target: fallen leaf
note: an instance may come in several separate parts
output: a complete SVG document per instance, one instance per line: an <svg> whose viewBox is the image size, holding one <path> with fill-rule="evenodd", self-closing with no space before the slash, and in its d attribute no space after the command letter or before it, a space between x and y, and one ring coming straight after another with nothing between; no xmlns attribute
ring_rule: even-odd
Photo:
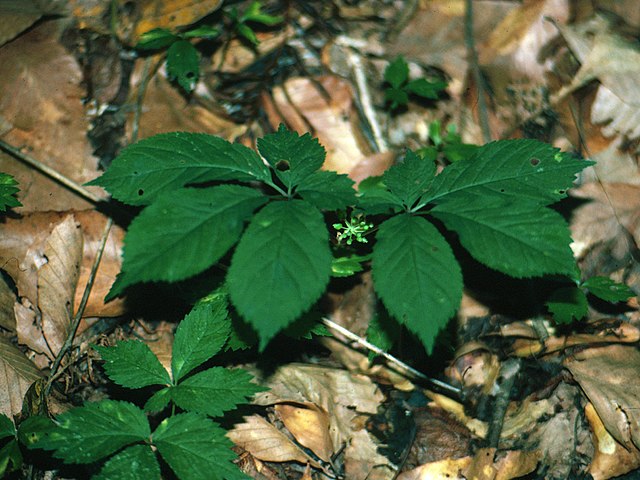
<svg viewBox="0 0 640 480"><path fill-rule="evenodd" d="M24 396L32 383L43 376L39 370L32 362L27 359L23 353L4 336L0 336L0 413L6 415L10 418L20 413Z"/></svg>

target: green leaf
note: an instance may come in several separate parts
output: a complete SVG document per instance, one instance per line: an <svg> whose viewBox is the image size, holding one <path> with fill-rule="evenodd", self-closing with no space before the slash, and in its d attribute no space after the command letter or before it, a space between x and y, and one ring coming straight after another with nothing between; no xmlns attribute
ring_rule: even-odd
<svg viewBox="0 0 640 480"><path fill-rule="evenodd" d="M175 35L168 30L161 28L155 28L142 34L138 42L135 46L136 49L141 50L155 50L167 47L179 40L179 37Z"/></svg>
<svg viewBox="0 0 640 480"><path fill-rule="evenodd" d="M336 210L343 209L356 203L354 183L347 175L341 174L331 171L316 171L301 181L295 191L305 200L322 210Z"/></svg>
<svg viewBox="0 0 640 480"><path fill-rule="evenodd" d="M368 255L365 256L353 255L337 257L332 260L332 266L331 277L346 277L354 275L356 273L363 271L362 263L370 260L372 256Z"/></svg>
<svg viewBox="0 0 640 480"><path fill-rule="evenodd" d="M402 56L399 56L386 67L384 74L384 80L390 84L394 89L398 89L409 79L409 68L407 63Z"/></svg>
<svg viewBox="0 0 640 480"><path fill-rule="evenodd" d="M239 23L236 27L237 32L243 37L249 41L252 45L256 46L260 43L255 33L252 28L247 25L243 23Z"/></svg>
<svg viewBox="0 0 640 480"><path fill-rule="evenodd" d="M408 104L409 97L406 91L401 89L393 88L387 88L384 93L385 95L385 100L391 103L390 107L392 110L397 108L399 106L403 106Z"/></svg>
<svg viewBox="0 0 640 480"><path fill-rule="evenodd" d="M262 8L262 3L256 0L250 4L241 17L241 21L244 22L250 21L263 24L269 26L275 25L282 22L284 20L282 16L275 16L263 13L261 10Z"/></svg>
<svg viewBox="0 0 640 480"><path fill-rule="evenodd" d="M443 148L443 154L449 161L454 162L458 162L465 159L470 158L476 151L480 147L476 145L471 144L459 143L455 143L451 144L445 144Z"/></svg>
<svg viewBox="0 0 640 480"><path fill-rule="evenodd" d="M238 311L260 334L260 348L264 347L273 336L288 325L313 304L324 291L330 277L332 257L328 242L328 232L321 213L310 204L301 200L272 203L263 208L254 218L239 243L234 254L227 278L231 300Z"/></svg>
<svg viewBox="0 0 640 480"><path fill-rule="evenodd" d="M45 435L54 431L58 428L51 419L43 415L34 415L28 417L19 424L18 429L18 438L21 443L29 448L38 448L35 444L42 439Z"/></svg>
<svg viewBox="0 0 640 480"><path fill-rule="evenodd" d="M447 88L447 82L441 81L431 82L423 78L419 78L408 82L404 87L407 92L412 93L421 97L431 99L438 99L439 93Z"/></svg>
<svg viewBox="0 0 640 480"><path fill-rule="evenodd" d="M223 293L214 293L199 302L182 321L176 330L173 346L172 367L174 382L179 382L184 376L219 352L228 338L231 328L230 320L228 316L226 299Z"/></svg>
<svg viewBox="0 0 640 480"><path fill-rule="evenodd" d="M278 176L289 189L296 186L303 180L322 167L326 154L325 150L319 143L317 139L313 139L308 132L300 137L296 132L287 130L285 126L281 124L277 132L265 136L257 141L257 146L260 153L275 170Z"/></svg>
<svg viewBox="0 0 640 480"><path fill-rule="evenodd" d="M509 200L505 201L494 197L477 197L469 196L466 201L448 201L434 207L430 213L444 223L446 227L458 233L461 243L475 259L494 269L517 278L521 278L551 274L565 274L573 278L576 274L576 265L570 246L571 240L569 228L561 215L549 208L525 201Z"/></svg>
<svg viewBox="0 0 640 480"><path fill-rule="evenodd" d="M268 168L253 150L238 144L232 144L216 136L197 133L173 132L154 136L140 141L124 149L102 176L87 184L103 186L119 201L133 205L145 205L151 203L158 195L187 185L219 180L237 180L241 181L260 180L270 180L270 173Z"/></svg>
<svg viewBox="0 0 640 480"><path fill-rule="evenodd" d="M91 463L106 457L114 453L129 444L148 440L150 435L149 425L145 413L131 403L111 400L104 400L94 403L87 403L81 407L74 408L63 413L57 417L57 428L46 430L30 447L54 450L54 456L63 460L67 463Z"/></svg>
<svg viewBox="0 0 640 480"><path fill-rule="evenodd" d="M404 214L390 218L381 224L377 236L377 242L374 248L372 269L375 288L390 313L400 322L404 324L419 337L426 349L430 353L439 330L444 327L459 305L462 295L462 277L460 268L449 245L435 227L423 218Z"/></svg>
<svg viewBox="0 0 640 480"><path fill-rule="evenodd" d="M200 26L186 32L181 36L184 38L203 38L210 39L218 37L220 35L220 31L214 27L208 26Z"/></svg>
<svg viewBox="0 0 640 480"><path fill-rule="evenodd" d="M0 414L0 439L10 437L14 437L16 434L16 430L13 422L10 418L3 414Z"/></svg>
<svg viewBox="0 0 640 480"><path fill-rule="evenodd" d="M144 411L153 413L162 411L168 406L171 399L171 393L173 389L172 386L163 388L154 393L147 401L144 406Z"/></svg>
<svg viewBox="0 0 640 480"><path fill-rule="evenodd" d="M155 385L166 385L172 383L168 373L161 364L156 356L145 343L137 340L119 341L114 347L96 346L92 347L98 351L105 362L104 367L105 372L112 381L127 388L135 389Z"/></svg>
<svg viewBox="0 0 640 480"><path fill-rule="evenodd" d="M374 215L383 213L398 212L403 208L403 201L389 191L383 180L383 176L377 177L369 177L361 182L358 189L359 193L357 209L363 210L369 215Z"/></svg>
<svg viewBox="0 0 640 480"><path fill-rule="evenodd" d="M154 454L148 445L134 445L126 448L109 459L104 465L99 474L92 477L92 480L110 480L114 479L123 480L160 480L161 476L160 467Z"/></svg>
<svg viewBox="0 0 640 480"><path fill-rule="evenodd" d="M593 295L605 301L613 303L629 300L628 299L635 296L634 291L626 285L621 283L615 282L608 277L596 276L590 278L581 284L585 288Z"/></svg>
<svg viewBox="0 0 640 480"><path fill-rule="evenodd" d="M577 173L594 162L577 160L547 144L528 139L496 141L479 147L471 158L462 160L445 168L435 179L431 190L423 202L470 201L475 198L489 196L516 199L546 205L556 202L566 196L566 191L571 187ZM470 193L476 197L469 197Z"/></svg>
<svg viewBox="0 0 640 480"><path fill-rule="evenodd" d="M181 87L187 92L192 92L197 83L199 76L199 71L200 55L193 45L188 40L178 40L169 47L167 54L167 71L168 75L171 80L176 80Z"/></svg>
<svg viewBox="0 0 640 480"><path fill-rule="evenodd" d="M12 439L3 446L0 450L0 478L4 478L9 473L17 470L21 468L23 463L23 458L18 441L16 439Z"/></svg>
<svg viewBox="0 0 640 480"><path fill-rule="evenodd" d="M250 478L242 473L236 466L231 463L236 456L231 449L232 443L225 435L225 431L205 416L194 413L184 413L167 418L158 426L153 435L153 442L163 458L176 474L180 480L198 480L202 479L223 480L249 480Z"/></svg>
<svg viewBox="0 0 640 480"><path fill-rule="evenodd" d="M400 199L407 209L411 208L414 204L429 188L434 179L436 168L435 162L425 160L420 157L411 151L407 151L403 161L391 167L384 173L383 178L386 185L391 192Z"/></svg>
<svg viewBox="0 0 640 480"><path fill-rule="evenodd" d="M6 208L18 207L23 205L14 197L19 190L17 186L17 182L11 175L0 172L0 212L6 211Z"/></svg>
<svg viewBox="0 0 640 480"><path fill-rule="evenodd" d="M580 288L574 287L560 288L554 292L546 303L547 308L552 314L556 322L562 324L572 323L573 319L579 320L586 316L588 309L588 304L585 293Z"/></svg>
<svg viewBox="0 0 640 480"><path fill-rule="evenodd" d="M266 389L251 382L252 376L246 371L239 369L232 370L221 367L214 367L198 373L188 378L172 389L171 396L176 405L185 410L208 415L214 417L220 416L225 412L236 408L238 404L247 403L246 398Z"/></svg>
<svg viewBox="0 0 640 480"><path fill-rule="evenodd" d="M155 202L140 213L130 225L124 241L124 258L121 272L108 297L119 295L127 286L140 282L157 281L175 282L192 276L205 270L221 258L238 240L252 212L267 201L267 197L252 188L235 185L222 185L201 189L189 188L171 191L159 196Z"/></svg>

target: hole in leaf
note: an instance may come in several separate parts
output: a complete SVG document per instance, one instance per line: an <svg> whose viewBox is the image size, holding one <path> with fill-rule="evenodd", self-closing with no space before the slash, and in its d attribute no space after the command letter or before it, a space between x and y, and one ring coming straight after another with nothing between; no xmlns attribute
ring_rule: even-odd
<svg viewBox="0 0 640 480"><path fill-rule="evenodd" d="M567 192L566 191L561 189L562 190L557 190L557 193L561 195L563 195Z"/></svg>
<svg viewBox="0 0 640 480"><path fill-rule="evenodd" d="M141 196L144 194L144 190L143 189L139 189L138 191L138 195Z"/></svg>
<svg viewBox="0 0 640 480"><path fill-rule="evenodd" d="M287 171L290 169L290 165L288 161L286 160L281 160L276 163L276 169L279 171Z"/></svg>
<svg viewBox="0 0 640 480"><path fill-rule="evenodd" d="M535 167L536 166L540 164L540 160L537 158L531 158L530 160L530 164Z"/></svg>
<svg viewBox="0 0 640 480"><path fill-rule="evenodd" d="M195 73L191 71L187 71L189 72L185 72L185 77L189 79L193 79L195 77Z"/></svg>
<svg viewBox="0 0 640 480"><path fill-rule="evenodd" d="M505 189L503 188L501 188L500 191L500 193L505 193Z"/></svg>

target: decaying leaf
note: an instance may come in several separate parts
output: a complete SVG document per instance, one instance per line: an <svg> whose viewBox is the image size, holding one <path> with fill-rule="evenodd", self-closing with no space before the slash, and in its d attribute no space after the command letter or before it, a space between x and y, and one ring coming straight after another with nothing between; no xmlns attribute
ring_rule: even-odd
<svg viewBox="0 0 640 480"><path fill-rule="evenodd" d="M314 452L319 458L326 462L329 462L334 451L329 434L329 420L326 412L313 404L288 404L282 403L275 405L275 409L288 431L293 435L300 444Z"/></svg>
<svg viewBox="0 0 640 480"><path fill-rule="evenodd" d="M0 413L6 415L11 418L21 412L23 399L30 385L42 376L38 368L30 361L25 356L22 352L5 337L0 336Z"/></svg>

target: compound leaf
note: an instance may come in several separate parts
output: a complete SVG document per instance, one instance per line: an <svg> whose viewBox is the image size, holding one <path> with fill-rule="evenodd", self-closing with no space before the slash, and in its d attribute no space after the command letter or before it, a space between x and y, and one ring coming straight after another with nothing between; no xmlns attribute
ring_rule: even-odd
<svg viewBox="0 0 640 480"><path fill-rule="evenodd" d="M552 314L556 322L562 324L572 323L573 319L580 320L588 313L588 302L585 294L580 288L574 287L560 288L554 292L546 303L547 308Z"/></svg>
<svg viewBox="0 0 640 480"><path fill-rule="evenodd" d="M178 40L171 44L167 52L167 71L168 75L171 80L176 80L181 87L187 92L192 92L196 85L199 77L199 69L200 55L194 46L188 40Z"/></svg>
<svg viewBox="0 0 640 480"><path fill-rule="evenodd" d="M30 448L40 448L48 450L54 450L54 457L62 459L67 463L90 463L105 458L129 444L148 440L150 436L149 424L143 411L131 403L111 400L103 400L99 402L91 402L63 413L57 417L57 427L44 429L40 433L34 432L35 439L30 444Z"/></svg>
<svg viewBox="0 0 640 480"><path fill-rule="evenodd" d="M163 458L176 474L180 480L197 480L205 478L215 480L249 480L250 478L241 472L236 466L231 463L235 456L231 449L232 443L225 435L225 431L214 422L203 415L189 412L172 416L164 420L153 433L153 442Z"/></svg>
<svg viewBox="0 0 640 480"><path fill-rule="evenodd" d="M104 465L99 474L92 477L92 480L110 480L114 479L123 480L160 480L161 476L160 467L154 454L148 445L134 445L126 448L109 459Z"/></svg>
<svg viewBox="0 0 640 480"><path fill-rule="evenodd" d="M171 396L176 405L185 410L208 415L214 417L220 416L226 411L234 409L241 403L247 403L246 398L266 389L251 382L252 377L248 372L238 369L233 370L220 367L213 367L189 377L172 389Z"/></svg>
<svg viewBox="0 0 640 480"><path fill-rule="evenodd" d="M172 370L174 382L179 382L184 376L219 352L229 336L231 325L228 315L226 298L223 293L214 293L200 301L180 323L175 333L172 357Z"/></svg>
<svg viewBox="0 0 640 480"><path fill-rule="evenodd" d="M478 148L470 158L461 160L445 168L434 180L431 191L424 198L422 202L469 201L471 193L475 198L492 196L505 199L510 198L545 205L556 202L566 196L566 191L571 187L577 173L594 162L575 159L548 144L528 139L494 141Z"/></svg>
<svg viewBox="0 0 640 480"><path fill-rule="evenodd" d="M415 202L426 192L433 181L436 170L435 162L424 159L420 157L411 151L407 151L403 161L393 166L386 171L383 176L384 182L390 191L399 198L407 209L412 207Z"/></svg>
<svg viewBox="0 0 640 480"><path fill-rule="evenodd" d="M286 327L317 300L325 289L330 277L332 257L328 242L328 232L321 213L309 203L301 200L270 203L256 214L236 248L227 277L230 297L237 310L259 333L261 349L279 331Z"/></svg>
<svg viewBox="0 0 640 480"><path fill-rule="evenodd" d="M356 203L355 191L353 187L354 183L347 175L341 174L331 171L316 171L301 181L296 190L299 195L305 200L322 210L336 210L343 209Z"/></svg>
<svg viewBox="0 0 640 480"><path fill-rule="evenodd" d="M389 312L400 322L404 324L419 337L428 352L431 352L437 333L447 322L459 305L462 295L462 277L460 268L449 245L435 227L422 217L403 214L388 219L380 225L373 253L372 269L375 288Z"/></svg>
<svg viewBox="0 0 640 480"><path fill-rule="evenodd" d="M105 362L104 367L106 373L113 382L128 388L135 389L157 384L161 385L170 384L171 380L168 373L154 354L145 343L137 340L126 340L118 342L114 347L96 346L92 347L98 351Z"/></svg>
<svg viewBox="0 0 640 480"><path fill-rule="evenodd" d="M175 132L157 135L140 141L124 149L113 162L110 168L100 177L87 184L103 186L119 201L133 205L145 205L150 203L161 193L177 189L186 185L218 180L237 180L241 181L262 180L270 180L270 173L268 168L254 151L242 145L230 143L219 137L198 133Z"/></svg>
<svg viewBox="0 0 640 480"><path fill-rule="evenodd" d="M265 136L257 141L257 146L260 153L275 170L279 177L287 187L291 188L322 167L326 154L325 149L319 143L317 139L313 139L308 132L300 137L296 132L287 130L282 123L277 132Z"/></svg>
<svg viewBox="0 0 640 480"><path fill-rule="evenodd" d="M19 189L17 186L17 182L11 175L4 173L0 173L0 212L4 212L7 208L18 207L22 205L15 196Z"/></svg>
<svg viewBox="0 0 640 480"><path fill-rule="evenodd" d="M203 189L187 188L168 192L159 196L155 202L140 213L131 224L125 237L122 269L107 298L120 294L127 286L140 282L155 281L166 281L173 282L187 278L203 271L220 259L238 240L244 228L244 223L254 210L266 202L268 198L251 188L235 185L222 185Z"/></svg>
<svg viewBox="0 0 640 480"><path fill-rule="evenodd" d="M424 98L433 99L438 99L439 93L447 87L447 83L443 81L430 82L424 78L420 78L408 82L404 87L406 91Z"/></svg>
<svg viewBox="0 0 640 480"><path fill-rule="evenodd" d="M392 89L398 89L408 80L409 74L409 68L407 63L402 56L399 56L386 67L384 74L384 80L391 85Z"/></svg>
<svg viewBox="0 0 640 480"><path fill-rule="evenodd" d="M625 284L615 282L608 277L596 276L590 278L583 283L582 282L582 287L586 288L591 294L599 298L608 302L614 303L628 300L631 297L635 296L634 291Z"/></svg>
<svg viewBox="0 0 640 480"><path fill-rule="evenodd" d="M171 400L171 393L173 389L173 386L169 386L161 389L155 392L147 401L144 406L145 412L159 412L166 408Z"/></svg>
<svg viewBox="0 0 640 480"><path fill-rule="evenodd" d="M573 278L577 274L575 261L570 247L571 239L568 226L560 214L548 208L532 202L477 197L471 201L447 201L433 208L430 213L442 221L446 227L458 233L461 243L475 259L492 268L516 278L521 278L551 274L565 274Z"/></svg>

